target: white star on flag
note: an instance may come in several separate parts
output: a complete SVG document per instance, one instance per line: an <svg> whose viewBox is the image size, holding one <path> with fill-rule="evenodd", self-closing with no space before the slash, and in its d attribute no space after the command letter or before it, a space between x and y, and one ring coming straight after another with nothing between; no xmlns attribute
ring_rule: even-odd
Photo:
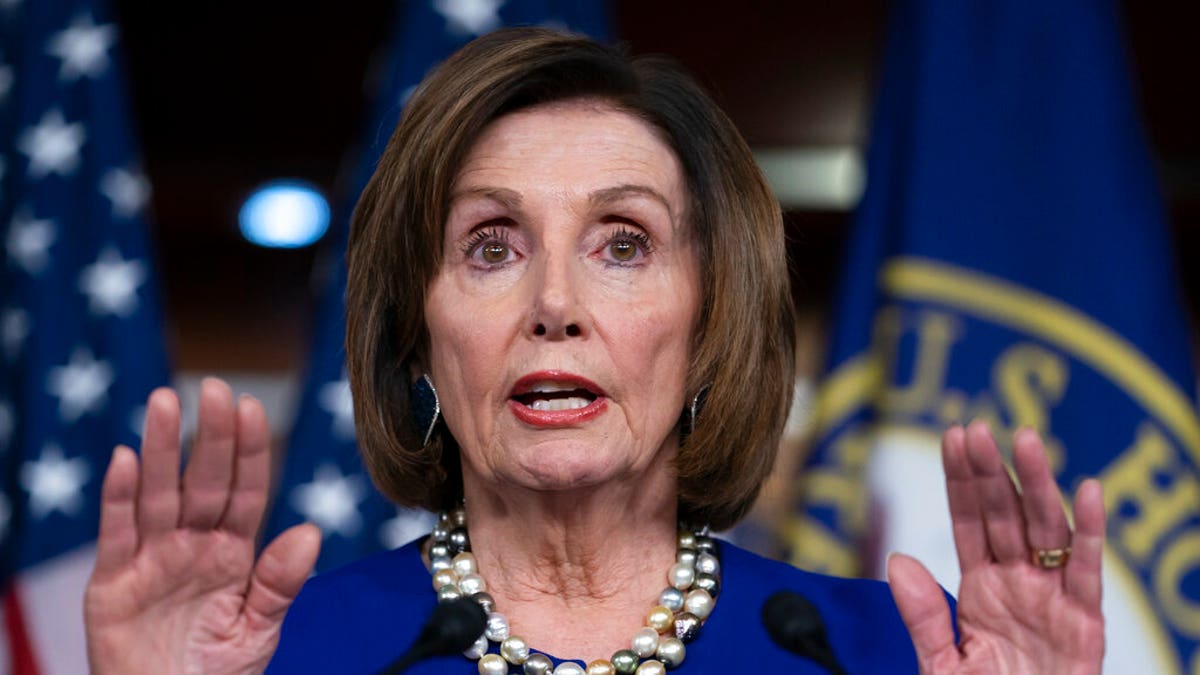
<svg viewBox="0 0 1200 675"><path fill-rule="evenodd" d="M63 81L72 81L83 75L94 77L102 74L109 65L108 49L116 42L116 29L111 25L95 25L91 17L87 15L80 15L73 20L71 26L51 37L47 45L46 52L63 60L59 73L59 79Z"/></svg>
<svg viewBox="0 0 1200 675"><path fill-rule="evenodd" d="M504 4L504 0L434 0L433 9L447 20L447 30L458 35L467 36L478 36L500 27L499 8Z"/></svg>
<svg viewBox="0 0 1200 675"><path fill-rule="evenodd" d="M325 536L334 531L344 537L354 537L362 527L362 519L357 506L369 493L360 475L343 476L336 466L329 464L322 464L315 469L312 483L297 485L290 494L290 503L295 510L320 528Z"/></svg>
<svg viewBox="0 0 1200 675"><path fill-rule="evenodd" d="M45 268L49 261L49 249L56 239L54 223L49 220L33 219L25 209L15 215L11 224L6 244L8 255L29 274L37 275Z"/></svg>
<svg viewBox="0 0 1200 675"><path fill-rule="evenodd" d="M436 520L436 516L426 510L398 507L396 516L382 523L379 530L380 540L384 547L390 549L397 548L430 531Z"/></svg>
<svg viewBox="0 0 1200 675"><path fill-rule="evenodd" d="M123 260L118 250L112 247L105 247L101 252L96 262L87 266L81 271L78 283L80 290L89 297L89 310L94 314L112 314L122 317L129 317L138 307L137 289L147 279L147 271L143 262L139 260Z"/></svg>
<svg viewBox="0 0 1200 675"><path fill-rule="evenodd" d="M68 365L51 368L47 377L46 388L47 392L59 398L59 415L65 423L72 423L85 413L101 411L107 400L107 390L115 378L114 369L107 361L97 361L86 347L75 348Z"/></svg>
<svg viewBox="0 0 1200 675"><path fill-rule="evenodd" d="M55 511L71 516L76 515L83 504L82 489L90 477L88 462L82 457L64 459L61 449L53 443L47 443L43 447L40 457L35 461L27 461L22 465L20 478L22 485L29 494L29 506L31 514L35 519L41 519Z"/></svg>
<svg viewBox="0 0 1200 675"><path fill-rule="evenodd" d="M147 409L145 405L140 405L133 408L129 415L129 429L139 438L143 437Z"/></svg>
<svg viewBox="0 0 1200 675"><path fill-rule="evenodd" d="M80 161L80 150L86 137L84 126L80 123L67 124L61 110L56 109L45 112L38 124L23 131L17 141L17 147L21 152L29 157L29 175L33 178L41 178L52 172L67 176L74 172Z"/></svg>
<svg viewBox="0 0 1200 675"><path fill-rule="evenodd" d="M29 320L28 313L20 308L13 308L6 311L0 319L0 343L3 347L6 358L12 362L19 354L24 341L29 333Z"/></svg>
<svg viewBox="0 0 1200 675"><path fill-rule="evenodd" d="M141 210L148 200L150 193L149 183L142 174L124 169L111 169L101 178L100 191L112 202L114 215L126 218L134 216Z"/></svg>
<svg viewBox="0 0 1200 675"><path fill-rule="evenodd" d="M324 384L319 394L319 402L321 407L330 414L333 419L332 428L335 434L343 440L352 440L355 436L355 430L353 414L353 399L347 379L343 375L342 379Z"/></svg>
<svg viewBox="0 0 1200 675"><path fill-rule="evenodd" d="M7 98L11 90L15 78L13 70L11 66L4 65L0 67L0 103L4 102Z"/></svg>

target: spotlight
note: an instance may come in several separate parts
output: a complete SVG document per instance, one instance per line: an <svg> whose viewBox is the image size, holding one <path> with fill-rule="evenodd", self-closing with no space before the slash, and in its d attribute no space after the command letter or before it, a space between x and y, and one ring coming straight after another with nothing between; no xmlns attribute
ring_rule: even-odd
<svg viewBox="0 0 1200 675"><path fill-rule="evenodd" d="M268 182L256 189L244 202L239 212L239 225L244 238L259 246L278 248L296 248L309 245L317 241L327 230L330 222L330 208L326 199L313 185L303 181L292 179L282 179Z"/></svg>

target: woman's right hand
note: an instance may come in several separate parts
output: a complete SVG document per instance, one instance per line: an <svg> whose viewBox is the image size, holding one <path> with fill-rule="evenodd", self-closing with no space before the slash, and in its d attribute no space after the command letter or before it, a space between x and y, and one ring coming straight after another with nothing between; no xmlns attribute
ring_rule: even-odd
<svg viewBox="0 0 1200 675"><path fill-rule="evenodd" d="M235 403L229 386L211 377L201 384L197 435L186 470L180 479L180 409L177 397L170 389L157 389L148 400L141 461L129 447L116 447L104 481L96 562L84 599L90 669L96 675L115 673L247 673L264 671L277 645L284 614L314 566L320 545L320 532L310 524L296 526L279 535L255 561L255 538L266 507L270 478L269 431L262 404L246 395Z"/></svg>

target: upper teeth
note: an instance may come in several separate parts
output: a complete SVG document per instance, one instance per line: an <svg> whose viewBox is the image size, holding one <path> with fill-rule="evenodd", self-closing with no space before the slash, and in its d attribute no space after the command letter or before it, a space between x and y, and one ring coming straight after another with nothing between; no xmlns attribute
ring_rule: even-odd
<svg viewBox="0 0 1200 675"><path fill-rule="evenodd" d="M535 410L543 411L566 410L572 410L586 407L590 403L586 398L572 397L558 399L539 399L532 402L529 407Z"/></svg>
<svg viewBox="0 0 1200 675"><path fill-rule="evenodd" d="M576 385L558 382L539 382L529 389L529 393L551 393L558 392L571 391L581 388Z"/></svg>

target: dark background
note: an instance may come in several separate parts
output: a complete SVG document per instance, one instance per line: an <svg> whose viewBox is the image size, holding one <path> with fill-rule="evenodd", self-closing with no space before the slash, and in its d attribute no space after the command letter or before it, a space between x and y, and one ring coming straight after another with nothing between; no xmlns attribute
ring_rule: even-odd
<svg viewBox="0 0 1200 675"><path fill-rule="evenodd" d="M247 192L262 181L284 176L308 179L335 198L353 147L361 136L366 110L365 74L387 35L397 3L387 0L329 3L211 1L179 7L174 2L116 1L146 173L154 189L152 207L160 277L164 286L170 345L177 370L279 372L303 367L313 305L311 274L316 249L269 250L244 242L237 229L236 212ZM839 3L650 1L620 0L613 5L615 33L634 53L665 53L676 57L705 83L754 148L807 148L864 144L886 15L886 3L848 0ZM1200 2L1130 2L1124 5L1131 64L1152 150L1160 162L1160 175L1192 317L1200 307L1200 270L1193 263L1200 251L1200 60L1197 55ZM802 335L801 367L811 371L819 365L821 337L850 213L842 211L789 211L788 220Z"/></svg>

